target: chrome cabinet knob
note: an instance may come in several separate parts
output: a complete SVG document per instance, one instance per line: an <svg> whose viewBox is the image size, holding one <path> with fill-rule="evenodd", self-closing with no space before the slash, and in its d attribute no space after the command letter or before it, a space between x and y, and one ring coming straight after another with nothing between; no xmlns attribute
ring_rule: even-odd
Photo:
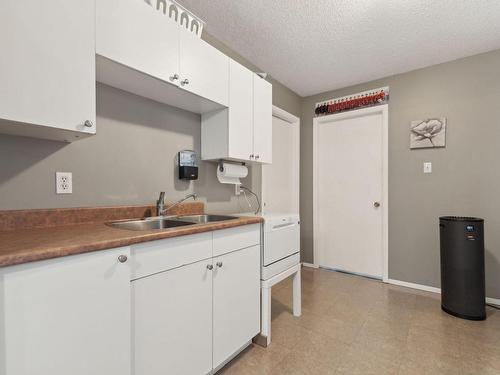
<svg viewBox="0 0 500 375"><path fill-rule="evenodd" d="M213 265L212 264L208 264L207 267L208 270L213 270Z"/></svg>
<svg viewBox="0 0 500 375"><path fill-rule="evenodd" d="M89 120L86 120L83 125L86 127L90 128L93 127L93 122Z"/></svg>
<svg viewBox="0 0 500 375"><path fill-rule="evenodd" d="M129 258L125 255L121 255L118 257L118 261L121 263L125 263L128 259Z"/></svg>
<svg viewBox="0 0 500 375"><path fill-rule="evenodd" d="M189 84L189 80L187 79L185 79L181 81L181 84L182 86L187 85Z"/></svg>
<svg viewBox="0 0 500 375"><path fill-rule="evenodd" d="M174 74L174 75L169 77L170 81L172 81L172 82L179 79L179 75L178 74Z"/></svg>
<svg viewBox="0 0 500 375"><path fill-rule="evenodd" d="M217 267L222 268L223 267L223 263L224 262L220 261L216 263Z"/></svg>
<svg viewBox="0 0 500 375"><path fill-rule="evenodd" d="M373 206L376 208L380 207L380 203L379 202L375 202L374 201Z"/></svg>

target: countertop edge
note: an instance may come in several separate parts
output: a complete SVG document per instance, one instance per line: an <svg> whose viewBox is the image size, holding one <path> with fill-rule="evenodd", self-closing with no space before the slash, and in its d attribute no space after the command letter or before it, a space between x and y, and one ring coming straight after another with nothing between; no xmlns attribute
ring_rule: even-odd
<svg viewBox="0 0 500 375"><path fill-rule="evenodd" d="M12 266L76 255L105 250L128 246L141 243L177 237L213 231L227 229L240 226L262 223L263 221L262 217L242 217L233 220L200 224L195 224L191 226L177 228L170 230L158 231L136 232L120 229L112 228L113 230L125 232L123 238L104 240L82 244L68 245L52 249L48 247L45 249L25 250L17 253L0 255L0 269ZM107 225L103 223L99 225Z"/></svg>

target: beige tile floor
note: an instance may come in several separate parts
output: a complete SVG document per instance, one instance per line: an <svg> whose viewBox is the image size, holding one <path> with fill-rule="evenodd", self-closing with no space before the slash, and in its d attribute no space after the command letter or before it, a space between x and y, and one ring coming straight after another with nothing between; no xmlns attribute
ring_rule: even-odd
<svg viewBox="0 0 500 375"><path fill-rule="evenodd" d="M363 278L330 271L304 268L302 272L303 314L299 319L291 315L291 283L288 279L273 288L272 344L266 349L253 345L248 348L222 369L218 374L260 375L273 374L476 374L500 374L500 311L488 307L488 320L481 322L467 321L453 317L441 311L439 295L391 285Z"/></svg>

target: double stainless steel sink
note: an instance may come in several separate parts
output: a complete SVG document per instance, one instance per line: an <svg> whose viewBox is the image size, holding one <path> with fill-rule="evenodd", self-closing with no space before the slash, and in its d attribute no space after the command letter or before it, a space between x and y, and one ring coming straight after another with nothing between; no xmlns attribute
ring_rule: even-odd
<svg viewBox="0 0 500 375"><path fill-rule="evenodd" d="M163 230L186 226L207 223L224 221L238 219L238 217L233 216L204 214L202 215L196 215L156 217L131 220L122 220L109 223L107 224L113 227L122 229L138 231L159 230Z"/></svg>

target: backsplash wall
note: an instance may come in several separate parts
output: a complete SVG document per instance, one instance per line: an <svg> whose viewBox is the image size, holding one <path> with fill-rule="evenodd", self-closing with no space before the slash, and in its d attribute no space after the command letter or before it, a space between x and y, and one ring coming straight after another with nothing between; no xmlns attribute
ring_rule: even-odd
<svg viewBox="0 0 500 375"><path fill-rule="evenodd" d="M241 210L248 211L248 205L243 197L237 198L234 194L234 186L220 184L216 177L216 163L200 162L199 180L191 182L182 181L177 178L176 155L180 149L193 149L200 153L201 128L199 115L191 113L146 99L102 84L97 84L97 135L71 144L20 137L0 135L0 210L14 209L93 206L133 204L150 204L156 200L160 191L165 191L167 200L172 201L194 192L206 201L206 210L216 212L237 212ZM56 171L73 172L73 195L55 195L55 175ZM260 179L260 166L250 167L250 172L244 183L259 193Z"/></svg>

